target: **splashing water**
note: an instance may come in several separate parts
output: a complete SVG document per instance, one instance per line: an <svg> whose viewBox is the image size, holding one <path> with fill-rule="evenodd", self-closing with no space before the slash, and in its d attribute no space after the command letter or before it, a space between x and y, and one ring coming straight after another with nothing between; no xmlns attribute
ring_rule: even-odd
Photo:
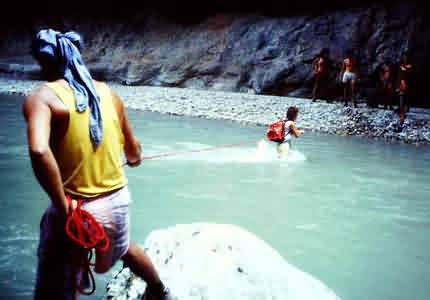
<svg viewBox="0 0 430 300"><path fill-rule="evenodd" d="M173 153L177 152L180 154L162 158L164 159L184 161L184 160L203 161L211 163L228 163L232 162L247 163L276 162L298 162L305 161L306 159L305 155L296 150L290 150L285 158L279 159L277 155L276 144L268 142L265 140L259 140L256 145L248 146L229 147L216 149L211 151L194 152L186 153L187 151L212 148L214 145L191 142L180 142L170 145L151 145L148 151L147 155L158 155L162 152Z"/></svg>
<svg viewBox="0 0 430 300"><path fill-rule="evenodd" d="M297 162L301 162L307 160L304 154L297 150L290 150L287 155L283 158L279 159L277 155L276 144L274 143L270 143L265 140L261 140L257 142L257 147L254 153L251 157L255 159L255 161L276 161Z"/></svg>

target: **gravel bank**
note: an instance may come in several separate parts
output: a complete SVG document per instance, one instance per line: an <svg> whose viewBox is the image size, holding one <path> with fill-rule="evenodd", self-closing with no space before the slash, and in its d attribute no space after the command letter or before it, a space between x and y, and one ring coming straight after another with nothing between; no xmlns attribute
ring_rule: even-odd
<svg viewBox="0 0 430 300"><path fill-rule="evenodd" d="M423 109L412 109L408 115L402 129L399 125L398 116L392 111L364 107L364 104L360 104L359 108L345 107L341 104L320 102L313 103L308 99L285 97L253 95L249 94L174 88L139 86L126 86L111 84L114 88L124 99L128 108L178 115L184 115L210 119L220 119L260 125L266 125L284 115L287 108L293 105L299 107L300 113L299 126L308 130L333 134L363 136L383 139L389 141L397 141L414 144L430 144L430 111ZM8 79L2 78L0 82L0 93L17 94L25 94L42 82Z"/></svg>

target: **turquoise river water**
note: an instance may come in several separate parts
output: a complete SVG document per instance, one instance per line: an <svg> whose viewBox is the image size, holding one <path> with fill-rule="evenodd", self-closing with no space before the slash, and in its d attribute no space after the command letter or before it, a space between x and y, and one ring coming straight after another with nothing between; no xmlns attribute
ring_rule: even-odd
<svg viewBox="0 0 430 300"><path fill-rule="evenodd" d="M179 223L208 222L236 224L255 234L275 248L287 261L322 281L343 300L374 299L430 299L430 147L393 144L361 138L350 138L310 133L297 140L290 158L282 162L276 159L274 146L265 142L256 143L264 137L265 128L221 121L215 121L131 111L129 115L147 155L194 149L246 141L255 143L215 151L185 154L162 159L145 161L139 168L126 170L134 201L132 205L132 239L142 243L150 231ZM21 97L1 96L0 101L0 198L0 299L31 299L35 271L39 221L48 201L33 176L27 153L24 122L21 113ZM90 299L102 299L105 284L113 274L98 277L98 292Z"/></svg>

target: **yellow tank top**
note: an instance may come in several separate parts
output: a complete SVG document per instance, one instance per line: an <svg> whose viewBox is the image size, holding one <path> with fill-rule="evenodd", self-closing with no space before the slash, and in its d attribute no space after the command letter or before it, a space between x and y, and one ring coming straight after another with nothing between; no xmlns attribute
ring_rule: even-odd
<svg viewBox="0 0 430 300"><path fill-rule="evenodd" d="M68 128L62 142L58 143L53 150L54 155L58 163L62 179L65 192L78 196L89 198L96 197L124 186L128 183L121 165L121 156L123 152L124 138L118 116L113 101L109 87L105 84L101 84L95 87L100 98L100 104L103 126L103 139L101 144L96 149L93 145L89 133L89 115L90 109L88 108L82 114L76 111L74 91L69 87L66 87L57 82L51 82L46 85L53 90L61 101L67 106L69 113L69 123Z"/></svg>

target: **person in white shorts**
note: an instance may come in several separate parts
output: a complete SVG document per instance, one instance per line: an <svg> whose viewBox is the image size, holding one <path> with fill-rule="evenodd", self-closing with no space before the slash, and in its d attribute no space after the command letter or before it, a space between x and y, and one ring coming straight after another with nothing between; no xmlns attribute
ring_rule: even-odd
<svg viewBox="0 0 430 300"><path fill-rule="evenodd" d="M344 86L344 105L347 106L348 104L348 97L351 98L354 107L357 107L355 96L355 87L357 79L356 66L356 62L353 56L352 50L348 50L345 58L343 61L341 73L341 79Z"/></svg>

